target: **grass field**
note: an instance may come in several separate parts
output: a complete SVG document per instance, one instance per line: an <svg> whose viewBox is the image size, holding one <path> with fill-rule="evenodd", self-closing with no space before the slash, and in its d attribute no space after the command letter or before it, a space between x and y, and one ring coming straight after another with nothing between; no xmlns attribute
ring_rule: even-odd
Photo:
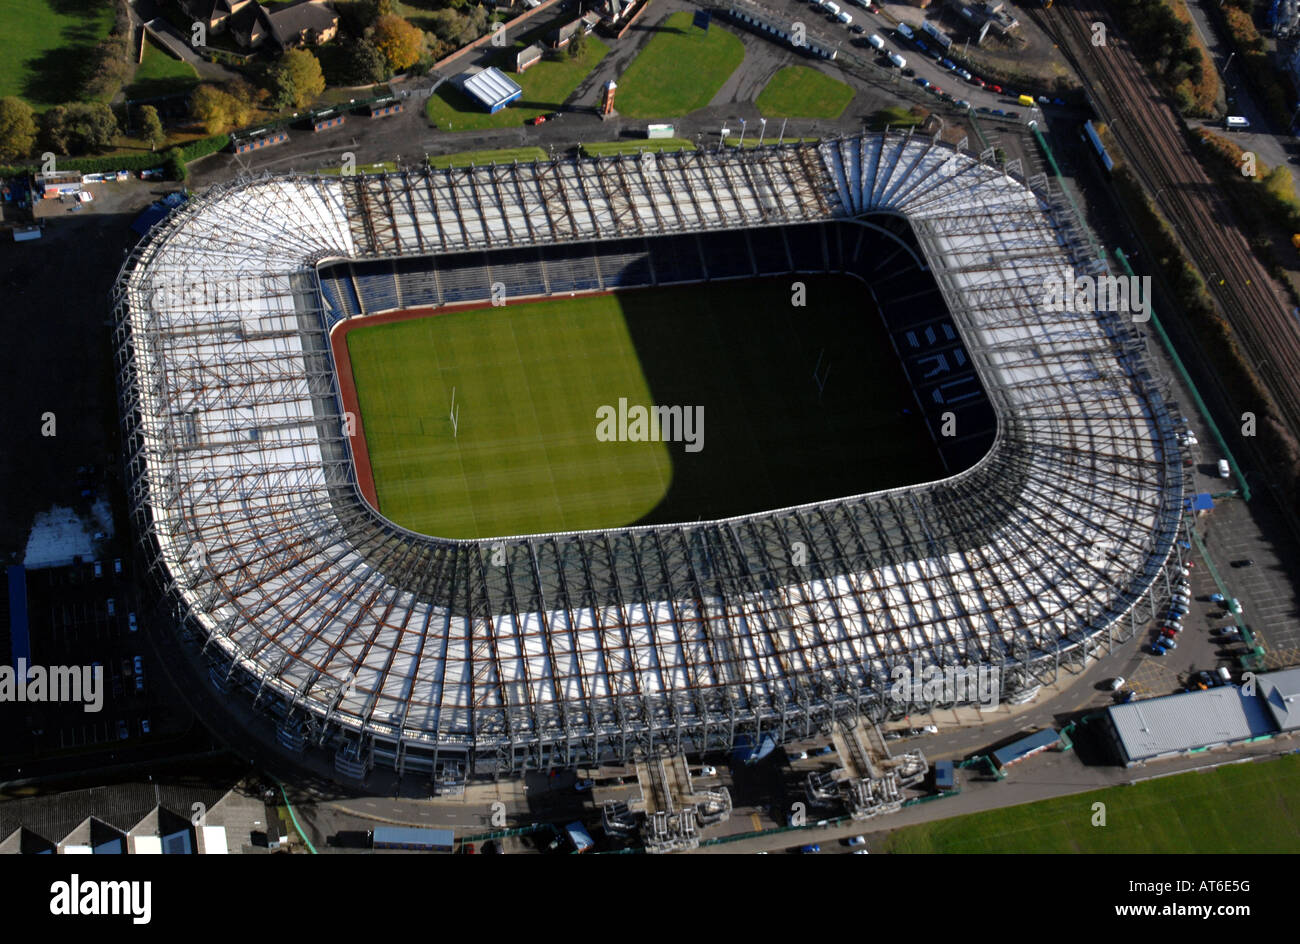
<svg viewBox="0 0 1300 944"><path fill-rule="evenodd" d="M356 329L346 336L381 512L407 528L444 537L465 538L683 521L740 514L933 478L942 472L919 416L900 414L912 397L876 314L857 283L842 277L810 277L807 308L792 309L785 280L764 280L563 299L440 315ZM702 450L688 453L683 443L603 442L596 438L597 408L617 405L621 397L635 404L704 407ZM821 404L811 374L823 350L830 368ZM453 439L448 415L453 385L460 410L459 436Z"/></svg>
<svg viewBox="0 0 1300 944"><path fill-rule="evenodd" d="M397 172L397 165L393 162L379 162L375 163L356 165L354 172L358 174L376 174ZM342 166L317 169L316 173L327 176L335 176L342 173Z"/></svg>
<svg viewBox="0 0 1300 944"><path fill-rule="evenodd" d="M707 106L744 57L744 47L740 39L715 21L707 33L692 26L692 12L677 12L669 17L620 78L615 101L615 109L624 116L636 118L676 117Z"/></svg>
<svg viewBox="0 0 1300 944"><path fill-rule="evenodd" d="M888 834L880 851L899 853L1224 853L1294 852L1300 848L1300 757L1290 755L1274 760L1229 766L1045 801L901 828ZM1106 803L1106 826L1091 826L1093 803Z"/></svg>
<svg viewBox="0 0 1300 944"><path fill-rule="evenodd" d="M17 95L39 110L76 99L89 50L109 33L114 21L113 5L97 0L3 0L0 11L0 97Z"/></svg>
<svg viewBox="0 0 1300 944"><path fill-rule="evenodd" d="M516 162L530 162L548 160L548 154L544 149L535 146L492 150L461 152L448 155L434 156L429 157L429 165L434 168L461 167L472 165L479 166L489 165L493 163L506 164Z"/></svg>
<svg viewBox="0 0 1300 944"><path fill-rule="evenodd" d="M586 76L608 52L608 47L593 34L586 38L586 46L580 58L571 58L565 55L555 60L543 60L520 74L514 72L514 59L519 45L504 51L495 64L521 87L523 95L513 103L495 114L489 114L451 82L444 82L428 100L425 115L442 131L477 130L518 126L538 114L558 110Z"/></svg>
<svg viewBox="0 0 1300 944"><path fill-rule="evenodd" d="M813 68L799 65L782 68L770 80L755 101L761 114L766 117L838 118L849 105L856 93L851 87Z"/></svg>
<svg viewBox="0 0 1300 944"><path fill-rule="evenodd" d="M820 139L816 137L788 137L781 138L777 135L768 135L761 140L764 145L771 145L780 142L787 144L794 143L804 143L813 144L818 143ZM756 134L745 137L743 147L750 148L759 146L760 141L759 136ZM724 142L727 147L737 147L742 146L739 136L728 136Z"/></svg>
<svg viewBox="0 0 1300 944"><path fill-rule="evenodd" d="M151 40L146 40L143 60L137 68L133 80L125 91L127 99L148 98L186 91L199 83L195 69L189 64L174 58L161 49Z"/></svg>
<svg viewBox="0 0 1300 944"><path fill-rule="evenodd" d="M586 157L597 157L621 154L689 150L696 150L695 143L686 139L675 138L665 139L636 139L582 144L581 150Z"/></svg>

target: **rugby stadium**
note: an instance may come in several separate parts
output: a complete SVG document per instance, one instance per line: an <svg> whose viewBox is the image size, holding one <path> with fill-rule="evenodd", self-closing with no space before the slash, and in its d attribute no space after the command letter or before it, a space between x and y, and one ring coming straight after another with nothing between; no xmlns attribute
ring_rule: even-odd
<svg viewBox="0 0 1300 944"><path fill-rule="evenodd" d="M160 613L202 653L212 685L247 697L272 718L285 751L330 751L337 770L356 777L378 764L450 779L675 752L706 753L768 734L780 743L851 717L883 718L926 707L887 698L891 665L997 666L1004 699L1083 669L1096 651L1133 634L1169 598L1187 489L1176 408L1139 332L1123 314L1049 311L1042 285L1063 272L1106 274L1049 181L923 136L886 133L798 144L338 177L286 175L242 179L193 198L152 231L125 263L115 289L119 381L134 525L162 592ZM937 476L710 520L609 519L596 528L464 537L425 535L380 514L350 369L339 369L339 326L358 327L400 312L455 312L458 319L523 316L531 302L747 282L849 279L900 364Z"/></svg>

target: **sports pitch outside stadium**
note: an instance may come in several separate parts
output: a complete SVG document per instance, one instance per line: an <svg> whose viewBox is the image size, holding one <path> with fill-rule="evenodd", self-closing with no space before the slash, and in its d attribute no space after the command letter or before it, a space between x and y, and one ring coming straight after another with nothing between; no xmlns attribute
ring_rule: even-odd
<svg viewBox="0 0 1300 944"><path fill-rule="evenodd" d="M1054 193L936 142L895 133L822 142L639 157L611 157L343 178L289 176L237 182L199 197L154 230L126 263L118 284L117 332L133 518L184 634L203 644L214 685L251 693L274 714L287 750L326 747L349 777L374 764L471 775L633 756L651 744L689 752L729 749L740 736L800 737L847 710L875 718L921 708L884 699L892 661L997 666L1003 699L1086 667L1097 648L1128 637L1167 600L1186 484L1168 393L1132 323L1115 314L1049 311L1038 292L1045 277L1095 264ZM365 440L349 429L328 333L339 322L388 311L488 304L500 282L509 298L578 295L646 287L849 274L876 304L947 470L939 479L730 518L477 540L429 537L389 521L363 501L352 456ZM473 425L479 394L460 402L465 436ZM717 439L706 421L706 456Z"/></svg>
<svg viewBox="0 0 1300 944"><path fill-rule="evenodd" d="M944 474L938 455L871 300L858 283L844 277L808 276L603 294L443 313L380 325L346 322L348 359L359 397L358 414L382 514L410 530L450 538L483 538L729 517L929 480ZM702 421L639 440L610 441L599 429L597 409L622 401L633 406L671 405ZM460 406L456 428L449 417L453 394ZM803 286L796 301L791 285Z"/></svg>

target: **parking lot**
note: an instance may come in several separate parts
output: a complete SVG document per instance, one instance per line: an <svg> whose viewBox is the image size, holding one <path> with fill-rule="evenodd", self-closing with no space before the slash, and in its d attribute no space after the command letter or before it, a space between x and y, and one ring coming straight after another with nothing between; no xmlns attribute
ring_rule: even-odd
<svg viewBox="0 0 1300 944"><path fill-rule="evenodd" d="M49 756L57 753L114 749L139 744L155 737L171 718L168 710L157 702L150 680L149 656L142 642L127 562L107 557L102 560L27 572L28 612L32 666L93 666L102 669L102 706L100 711L86 711L85 703L0 703L0 715L5 721L0 741L5 756L14 759Z"/></svg>

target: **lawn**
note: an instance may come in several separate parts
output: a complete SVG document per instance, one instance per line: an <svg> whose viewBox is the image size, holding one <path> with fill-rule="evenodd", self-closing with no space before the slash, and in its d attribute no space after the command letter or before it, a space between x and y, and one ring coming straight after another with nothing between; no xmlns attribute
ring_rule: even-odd
<svg viewBox="0 0 1300 944"><path fill-rule="evenodd" d="M17 95L39 110L76 99L89 51L110 32L114 19L113 6L100 0L3 0L3 12L0 21L0 97Z"/></svg>
<svg viewBox="0 0 1300 944"><path fill-rule="evenodd" d="M426 109L427 117L442 131L476 130L518 126L539 113L557 111L609 49L595 35L587 36L585 49L580 57L574 58L564 55L554 60L543 60L519 75L513 71L518 44L502 53L496 65L521 87L523 94L519 99L495 114L489 114L451 82L443 82L429 99Z"/></svg>
<svg viewBox="0 0 1300 944"><path fill-rule="evenodd" d="M761 115L770 118L796 117L836 119L842 114L856 94L851 87L811 67L798 65L783 68L774 75L755 100Z"/></svg>
<svg viewBox="0 0 1300 944"><path fill-rule="evenodd" d="M582 144L582 152L589 157L599 157L619 154L689 150L697 150L694 141L678 138L667 138L665 139L637 139Z"/></svg>
<svg viewBox="0 0 1300 944"><path fill-rule="evenodd" d="M770 130L776 130L779 134L768 134L762 138L762 144L766 146L780 143L789 144L793 143L816 144L821 140L816 137L788 137L780 138L779 133L779 125L775 128ZM750 148L759 146L760 138L758 133L747 134L743 142L743 147ZM726 146L733 147L742 146L739 136L728 136L724 142Z"/></svg>
<svg viewBox="0 0 1300 944"><path fill-rule="evenodd" d="M715 21L707 34L692 25L692 12L679 12L671 15L619 79L614 108L621 114L633 118L677 117L707 106L744 58L744 46L740 39Z"/></svg>
<svg viewBox="0 0 1300 944"><path fill-rule="evenodd" d="M902 853L1223 853L1295 852L1300 846L1300 757L1290 755L1279 759L1221 767L1209 772L1193 772L1151 781L901 828L890 833L880 851ZM1091 826L1092 805L1100 801L1106 805L1107 826Z"/></svg>
<svg viewBox="0 0 1300 944"><path fill-rule="evenodd" d="M397 172L397 165L393 162L382 162L378 163L357 165L355 169L355 174L376 174ZM321 175L332 176L341 174L342 170L340 166L319 169L315 172Z"/></svg>
<svg viewBox="0 0 1300 944"><path fill-rule="evenodd" d="M125 91L128 101L162 96L187 91L198 83L197 73L191 65L173 57L161 49L151 40L146 40L143 60L136 70L133 80Z"/></svg>
<svg viewBox="0 0 1300 944"><path fill-rule="evenodd" d="M433 156L429 157L429 165L433 168L463 167L472 165L481 166L519 162L524 163L548 160L548 153L540 147L520 147L504 149L462 152L447 155Z"/></svg>
<svg viewBox="0 0 1300 944"><path fill-rule="evenodd" d="M860 285L843 277L805 276L809 304L793 313L787 280L764 280L571 298L450 313L354 329L346 338L381 512L406 528L451 539L685 521L735 515L933 478L942 471L920 418L899 410L912 397L876 313L864 304ZM686 442L610 442L597 439L597 410L617 406L622 397L628 404L703 407L702 449L688 452ZM831 367L820 402L811 376L822 356ZM459 411L458 435L453 439L449 415L453 386Z"/></svg>

